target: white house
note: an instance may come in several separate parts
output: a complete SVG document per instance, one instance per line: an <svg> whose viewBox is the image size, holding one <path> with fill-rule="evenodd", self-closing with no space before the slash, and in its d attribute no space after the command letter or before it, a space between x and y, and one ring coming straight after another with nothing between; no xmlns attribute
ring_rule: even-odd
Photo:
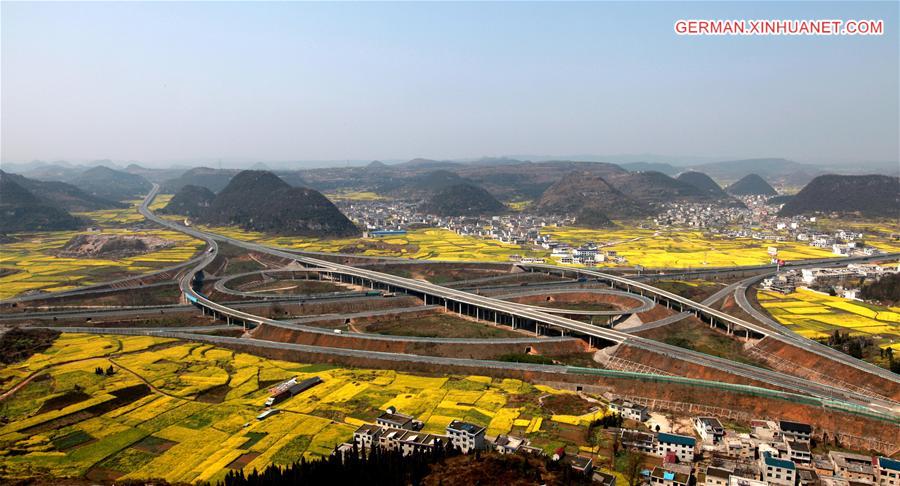
<svg viewBox="0 0 900 486"><path fill-rule="evenodd" d="M454 420L445 428L450 441L454 446L460 449L463 453L467 453L473 450L485 449L485 428L477 425L456 420Z"/></svg>
<svg viewBox="0 0 900 486"><path fill-rule="evenodd" d="M656 454L658 456L663 457L672 452L678 460L683 463L689 463L693 462L694 458L696 443L696 439L692 437L674 434L664 433L659 433L657 437Z"/></svg>
<svg viewBox="0 0 900 486"><path fill-rule="evenodd" d="M761 455L760 462L762 479L771 485L790 486L794 486L796 478L796 465L791 461L774 457L768 451Z"/></svg>
<svg viewBox="0 0 900 486"><path fill-rule="evenodd" d="M626 418L640 422L643 422L649 419L649 411L648 407L620 398L616 398L611 401L609 406L610 410L621 415Z"/></svg>

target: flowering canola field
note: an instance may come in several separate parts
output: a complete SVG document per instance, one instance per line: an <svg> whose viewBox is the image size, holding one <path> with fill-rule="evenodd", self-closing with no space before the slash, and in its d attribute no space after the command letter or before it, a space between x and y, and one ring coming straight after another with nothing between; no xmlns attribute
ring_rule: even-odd
<svg viewBox="0 0 900 486"><path fill-rule="evenodd" d="M874 337L883 346L892 346L900 350L900 307L882 307L829 295L799 287L796 292L785 295L777 292L761 291L756 295L760 304L779 322L791 328L799 334L812 339L823 338L838 330L855 335L868 335Z"/></svg>
<svg viewBox="0 0 900 486"><path fill-rule="evenodd" d="M120 259L59 257L55 254L70 240L79 234L89 234L84 231L64 231L12 234L13 241L3 244L0 253L0 270L9 271L0 277L0 300L31 291L60 291L110 280L121 277L148 272L180 263L190 259L205 246L203 242L179 232L160 229L134 229L129 227L145 219L135 210L140 201L132 201L132 206L128 208L96 211L76 214L101 226L103 234L139 235L156 236L175 242L170 247L140 255ZM159 196L153 206L164 204L172 196Z"/></svg>
<svg viewBox="0 0 900 486"><path fill-rule="evenodd" d="M584 427L597 413L581 416L552 416L540 407L538 398L547 392L560 393L548 387L538 388L520 380L472 376L420 376L388 370L349 369L266 359L208 345L153 337L64 334L50 348L20 363L0 368L0 393L34 376L29 383L1 403L9 422L0 426L0 469L13 478L46 472L55 476L84 477L97 481L157 477L173 482L219 481L230 468L260 469L271 463L288 464L304 456L328 455L336 445L352 439L352 433L362 423L369 423L389 405L424 422L426 432L442 433L450 420L459 419L486 426L490 435L514 433L530 437L537 446L550 450L561 445L583 446L553 434L557 424ZM281 412L261 421L256 419L273 384L294 377L300 379L319 376L324 382L276 406ZM113 376L97 376L93 369L112 365L117 371Z"/></svg>

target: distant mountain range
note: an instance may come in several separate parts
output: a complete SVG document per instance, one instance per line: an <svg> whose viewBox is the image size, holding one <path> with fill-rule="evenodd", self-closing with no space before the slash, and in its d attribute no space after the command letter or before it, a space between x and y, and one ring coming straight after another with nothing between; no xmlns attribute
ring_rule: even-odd
<svg viewBox="0 0 900 486"><path fill-rule="evenodd" d="M71 184L76 186L88 193L101 198L117 201L121 201L140 198L150 191L152 184L142 176L101 166L96 166L77 175L70 180Z"/></svg>
<svg viewBox="0 0 900 486"><path fill-rule="evenodd" d="M742 204L731 195L757 194L776 196L775 186L791 192L824 173L820 166L775 158L692 163L689 159L673 159L670 164L655 156L644 159L613 157L622 164L583 160L521 160L516 157L489 157L462 162L419 158L400 163L371 162L359 165L312 169L267 171L289 186L314 189L317 193L325 191L373 191L384 195L423 203L442 212L466 212L466 201L456 200L441 204L435 199L436 195L455 185L471 196L479 195L478 201L472 201L472 207L490 207L494 201L531 200L535 210L583 216L582 220L624 219L656 214L666 202L690 202L735 205ZM66 210L65 200L78 201L82 205L73 211L89 210L116 203L109 200L137 199L149 189L149 180L161 181L162 192L176 194L186 186L204 187L212 193L221 193L233 181L239 170L198 167L190 169L152 169L133 163L121 170L104 166L89 168L61 162L30 164L35 177L45 181L63 178L78 186L81 192L68 194L57 188L55 201ZM185 208L196 203L188 194L202 202L210 197L192 189L185 196ZM46 200L53 200L48 196L42 196L38 187L24 187ZM278 167L282 165L266 163L259 166ZM720 186L731 183L725 191ZM584 202L574 195L583 195Z"/></svg>
<svg viewBox="0 0 900 486"><path fill-rule="evenodd" d="M786 216L821 213L826 214L834 213L846 215L855 214L870 217L886 217L896 219L900 214L900 178L881 175L848 176L844 175L824 175L816 178L798 193L786 201L779 214Z"/></svg>
<svg viewBox="0 0 900 486"><path fill-rule="evenodd" d="M189 185L204 187L213 192L217 193L225 188L236 174L242 171L234 169L215 169L207 167L195 167L184 172L173 178L164 181L161 185L161 192L175 194L184 186ZM276 173L283 181L294 187L306 187L307 183L298 171L276 171L272 173Z"/></svg>
<svg viewBox="0 0 900 486"><path fill-rule="evenodd" d="M39 198L54 205L71 212L83 212L106 209L125 208L126 204L92 195L73 185L64 182L54 181L44 181L28 178L21 175L1 172L4 176L15 182Z"/></svg>
<svg viewBox="0 0 900 486"><path fill-rule="evenodd" d="M177 194L182 187L189 185L203 187L215 193L220 191L225 188L233 177L241 171L233 169L216 169L205 167L198 167L187 170L179 176L165 181L161 184L161 192L168 193Z"/></svg>
<svg viewBox="0 0 900 486"><path fill-rule="evenodd" d="M39 197L18 183L15 178L4 172L0 171L0 226L0 233L31 231L55 231L75 229L82 225L81 221L53 202Z"/></svg>

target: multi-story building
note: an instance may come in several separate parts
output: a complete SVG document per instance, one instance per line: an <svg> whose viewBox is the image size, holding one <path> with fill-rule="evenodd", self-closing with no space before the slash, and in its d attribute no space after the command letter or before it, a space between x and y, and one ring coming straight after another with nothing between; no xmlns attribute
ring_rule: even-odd
<svg viewBox="0 0 900 486"><path fill-rule="evenodd" d="M752 436L762 440L772 442L777 441L781 441L781 433L776 423L768 420L753 420L751 422Z"/></svg>
<svg viewBox="0 0 900 486"><path fill-rule="evenodd" d="M379 426L371 424L364 424L357 429L354 433L354 443L359 447L357 448L367 450L371 448L373 444L377 444L383 429Z"/></svg>
<svg viewBox="0 0 900 486"><path fill-rule="evenodd" d="M694 417L693 424L695 429L703 440L715 444L719 443L725 434L724 428L719 420L714 417Z"/></svg>
<svg viewBox="0 0 900 486"><path fill-rule="evenodd" d="M415 422L413 417L405 414L399 413L391 406L389 409L376 418L376 424L383 427L411 430L415 429Z"/></svg>
<svg viewBox="0 0 900 486"><path fill-rule="evenodd" d="M781 420L783 421L779 421L779 428L782 437L786 440L792 440L804 442L810 442L812 434L812 426L808 424Z"/></svg>
<svg viewBox="0 0 900 486"><path fill-rule="evenodd" d="M621 442L624 448L638 451L643 453L652 454L656 454L656 437L651 433L636 430L626 429L621 430Z"/></svg>
<svg viewBox="0 0 900 486"><path fill-rule="evenodd" d="M410 430L391 428L382 428L381 432L378 437L378 443L381 449L389 451L398 450L402 450L402 442L405 436Z"/></svg>
<svg viewBox="0 0 900 486"><path fill-rule="evenodd" d="M723 448L720 450L727 458L750 460L754 459L756 451L756 446L752 439L748 437L731 437L723 439Z"/></svg>
<svg viewBox="0 0 900 486"><path fill-rule="evenodd" d="M820 486L821 482L815 470L807 468L797 468L797 481L799 486Z"/></svg>
<svg viewBox="0 0 900 486"><path fill-rule="evenodd" d="M884 457L877 457L874 463L876 472L877 484L880 486L896 486L900 485L900 461Z"/></svg>
<svg viewBox="0 0 900 486"><path fill-rule="evenodd" d="M593 470L593 463L591 458L579 455L567 455L562 458L561 462L568 465L577 471L588 476Z"/></svg>
<svg viewBox="0 0 900 486"><path fill-rule="evenodd" d="M528 439L513 436L503 435L499 435L494 441L494 447L496 451L502 454L510 454L518 452L522 447L528 445Z"/></svg>
<svg viewBox="0 0 900 486"><path fill-rule="evenodd" d="M686 486L690 484L692 475L690 467L686 466L682 467L674 464L666 464L668 465L654 467L650 475L650 480L651 486Z"/></svg>
<svg viewBox="0 0 900 486"><path fill-rule="evenodd" d="M693 463L696 445L696 439L692 437L674 434L664 433L659 433L657 437L656 452L656 456L665 457L672 452L678 460L683 463Z"/></svg>
<svg viewBox="0 0 900 486"><path fill-rule="evenodd" d="M643 422L649 419L649 411L648 407L620 398L616 398L611 401L609 406L610 410L621 415L626 418L640 422Z"/></svg>
<svg viewBox="0 0 900 486"><path fill-rule="evenodd" d="M452 420L446 428L447 434L451 443L465 453L475 450L484 449L485 445L485 428L477 425L456 420Z"/></svg>
<svg viewBox="0 0 900 486"><path fill-rule="evenodd" d="M799 463L810 463L812 459L811 449L809 443L793 440L786 440L785 443L786 443L788 456L792 461Z"/></svg>
<svg viewBox="0 0 900 486"><path fill-rule="evenodd" d="M404 456L410 455L416 452L426 452L432 450L437 446L443 446L447 439L445 436L412 431L404 433L400 441L400 448Z"/></svg>
<svg viewBox="0 0 900 486"><path fill-rule="evenodd" d="M767 482L732 474L734 475L730 475L728 486L768 486Z"/></svg>
<svg viewBox="0 0 900 486"><path fill-rule="evenodd" d="M732 471L728 469L720 467L707 466L705 473L705 481L704 486L728 486Z"/></svg>
<svg viewBox="0 0 900 486"><path fill-rule="evenodd" d="M874 484L875 478L875 471L873 465L873 460L871 456L835 451L830 451L828 455L834 467L834 475L850 481L867 481Z"/></svg>
<svg viewBox="0 0 900 486"><path fill-rule="evenodd" d="M764 452L760 458L760 462L762 479L771 485L794 486L796 478L796 466L792 461L778 458L773 456L768 452Z"/></svg>

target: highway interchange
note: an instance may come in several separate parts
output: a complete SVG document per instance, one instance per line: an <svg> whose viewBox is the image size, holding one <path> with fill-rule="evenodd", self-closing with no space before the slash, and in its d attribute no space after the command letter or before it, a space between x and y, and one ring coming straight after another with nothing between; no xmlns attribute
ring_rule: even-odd
<svg viewBox="0 0 900 486"><path fill-rule="evenodd" d="M592 345L625 345L720 371L765 384L778 390L800 394L827 401L837 401L864 408L874 414L900 417L900 404L887 397L866 394L704 354L633 335L633 332L678 321L692 314L713 323L760 337L777 339L897 383L898 377L889 372L798 336L777 325L773 326L746 302L746 288L755 281L764 277L765 273L728 286L701 303L661 290L638 280L588 269L555 267L550 265L522 265L526 270L569 273L601 282L639 298L643 304L650 300L677 310L674 315L624 332L613 328L598 327L548 312L549 309L515 303L443 286L334 262L283 249L275 248L205 232L158 217L148 208L160 188L155 185L138 210L144 217L160 225L206 241L209 246L206 252L177 268L189 268L180 272L179 288L188 301L231 322L274 326L321 333L331 331L302 325L303 319L291 322L268 319L240 309L245 306L213 302L192 287L193 276L216 258L219 241L292 261L334 279L391 292L404 292L421 298L426 306L443 306L449 311L463 313L488 321L492 320L548 333L583 337ZM709 306L733 292L741 308L768 326L750 323ZM378 352L379 359L416 360L438 363L444 358ZM319 353L369 353L368 351L337 348L312 347ZM157 333L176 334L188 339L196 333L158 330ZM479 366L500 366L495 362L479 361ZM372 334L347 333L356 337L372 338ZM202 336L204 340L225 338L221 336ZM378 336L373 339L392 339L398 336ZM119 332L100 327L96 332ZM503 366L514 366L522 363L503 363Z"/></svg>

